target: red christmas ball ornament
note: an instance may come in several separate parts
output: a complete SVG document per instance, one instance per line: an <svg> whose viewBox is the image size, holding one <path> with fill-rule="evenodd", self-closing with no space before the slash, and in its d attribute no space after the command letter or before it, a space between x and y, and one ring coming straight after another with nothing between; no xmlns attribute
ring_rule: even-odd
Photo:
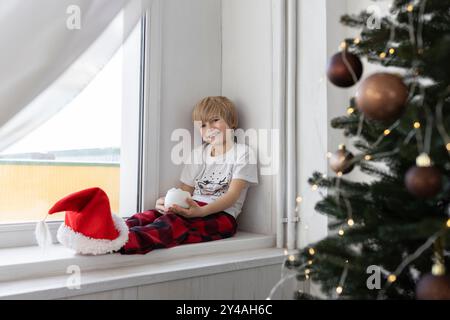
<svg viewBox="0 0 450 320"><path fill-rule="evenodd" d="M333 55L329 61L327 69L327 76L330 81L335 85L339 87L349 87L355 84L361 77L363 70L363 66L358 56L355 55L345 50L344 50Z"/></svg>
<svg viewBox="0 0 450 320"><path fill-rule="evenodd" d="M439 169L431 165L431 161L427 154L421 154L416 160L416 166L411 167L407 172L405 176L405 184L408 191L412 194L420 198L429 198L434 196L439 193L442 187L442 175Z"/></svg>
<svg viewBox="0 0 450 320"><path fill-rule="evenodd" d="M434 275L430 273L423 276L419 281L416 286L416 290L415 291L416 295L416 299L423 300L450 300L450 277L447 275Z"/></svg>
<svg viewBox="0 0 450 320"><path fill-rule="evenodd" d="M404 111L408 96L408 89L400 77L393 74L380 72L382 73L375 73L363 80L356 92L356 104L359 110L368 118L373 120L386 121L395 120L399 118Z"/></svg>

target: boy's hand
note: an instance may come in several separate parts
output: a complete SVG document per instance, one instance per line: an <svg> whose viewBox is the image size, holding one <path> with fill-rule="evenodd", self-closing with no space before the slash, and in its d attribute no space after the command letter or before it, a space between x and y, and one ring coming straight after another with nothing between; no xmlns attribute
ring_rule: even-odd
<svg viewBox="0 0 450 320"><path fill-rule="evenodd" d="M156 209L161 212L165 212L167 211L164 206L165 197L160 197L162 198L157 199L155 206L155 210Z"/></svg>
<svg viewBox="0 0 450 320"><path fill-rule="evenodd" d="M203 217L204 213L202 209L195 201L190 198L187 198L186 201L190 206L190 208L188 209L179 206L175 204L170 208L168 209L187 218L199 217Z"/></svg>

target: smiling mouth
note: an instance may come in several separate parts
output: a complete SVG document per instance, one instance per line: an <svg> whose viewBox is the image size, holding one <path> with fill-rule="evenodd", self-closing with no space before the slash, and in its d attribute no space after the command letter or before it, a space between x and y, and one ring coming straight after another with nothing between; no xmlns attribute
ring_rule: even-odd
<svg viewBox="0 0 450 320"><path fill-rule="evenodd" d="M220 132L216 132L216 133L211 134L208 136L206 137L211 140L214 139L215 139L216 136L220 134Z"/></svg>

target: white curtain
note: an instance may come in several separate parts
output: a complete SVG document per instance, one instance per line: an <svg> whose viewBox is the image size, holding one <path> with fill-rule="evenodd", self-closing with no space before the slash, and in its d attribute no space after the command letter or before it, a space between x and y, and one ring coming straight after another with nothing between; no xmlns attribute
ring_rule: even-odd
<svg viewBox="0 0 450 320"><path fill-rule="evenodd" d="M109 60L123 42L149 5L150 0L2 0L0 4L0 37L2 44L0 55L0 152L39 126L62 108L88 84ZM80 28L71 28L77 16L77 10L80 14Z"/></svg>

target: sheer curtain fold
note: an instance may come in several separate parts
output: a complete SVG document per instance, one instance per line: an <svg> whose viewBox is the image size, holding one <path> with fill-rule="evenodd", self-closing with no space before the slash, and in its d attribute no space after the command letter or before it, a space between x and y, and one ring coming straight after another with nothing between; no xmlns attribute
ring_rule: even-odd
<svg viewBox="0 0 450 320"><path fill-rule="evenodd" d="M0 56L0 152L30 132L60 110L88 84L109 60L127 37L151 2L150 0L42 0L36 1L18 0L1 0L0 5L0 38L3 44ZM80 28L70 29L69 27L78 11L80 15Z"/></svg>

